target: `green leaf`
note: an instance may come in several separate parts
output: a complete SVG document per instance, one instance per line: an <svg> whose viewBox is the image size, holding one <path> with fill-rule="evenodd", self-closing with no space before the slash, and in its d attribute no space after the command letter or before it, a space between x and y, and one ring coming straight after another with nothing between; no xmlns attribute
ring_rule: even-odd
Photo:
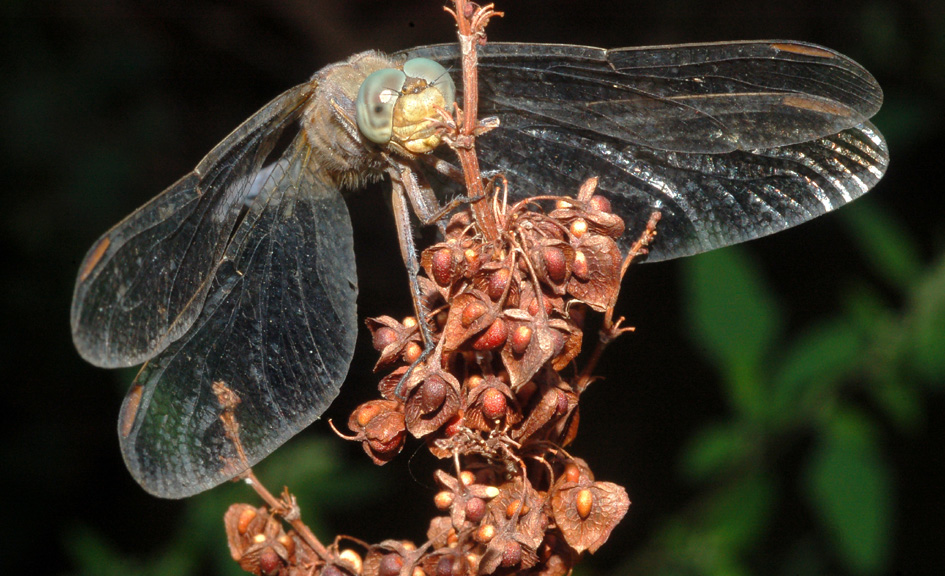
<svg viewBox="0 0 945 576"><path fill-rule="evenodd" d="M807 495L817 515L834 544L839 558L852 573L867 575L877 574L883 571L889 561L892 501L890 472L878 449L870 422L858 414L849 411L838 414L834 419L828 420L808 463L805 480Z"/></svg>
<svg viewBox="0 0 945 576"><path fill-rule="evenodd" d="M841 380L861 368L865 344L856 328L845 321L838 319L819 324L791 344L774 378L771 400L771 417L787 420L805 408L814 405L831 393Z"/></svg>
<svg viewBox="0 0 945 576"><path fill-rule="evenodd" d="M688 314L694 338L710 355L726 376L730 398L736 408L747 414L760 414L766 400L762 385L765 356L781 332L782 319L778 306L756 268L740 248L730 248L712 252L689 259L684 267L684 284L687 294Z"/></svg>
<svg viewBox="0 0 945 576"><path fill-rule="evenodd" d="M727 424L709 427L698 434L683 455L682 464L684 472L691 478L698 479L707 479L719 476L739 466L746 458L756 443L757 438L750 438L743 429Z"/></svg>
<svg viewBox="0 0 945 576"><path fill-rule="evenodd" d="M945 380L945 259L942 259L932 268L912 295L912 311L910 315L911 339L911 358L915 371L931 382L941 387Z"/></svg>
<svg viewBox="0 0 945 576"><path fill-rule="evenodd" d="M872 265L875 271L894 286L904 289L912 285L921 274L922 265L916 243L903 228L899 226L886 214L881 211L872 202L859 202L844 210L841 220L851 231L864 256L864 260Z"/></svg>

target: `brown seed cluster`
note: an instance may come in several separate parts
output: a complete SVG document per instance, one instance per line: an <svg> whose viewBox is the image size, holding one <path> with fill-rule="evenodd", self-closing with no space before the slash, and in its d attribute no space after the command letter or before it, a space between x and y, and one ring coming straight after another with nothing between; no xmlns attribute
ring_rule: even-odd
<svg viewBox="0 0 945 576"><path fill-rule="evenodd" d="M535 198L509 206L492 201L499 237L486 241L467 210L452 216L443 241L426 249L421 256L423 300L434 341L424 343L418 319L399 321L387 316L366 320L380 357L374 370L386 373L379 386L381 398L364 403L349 416L348 427L376 464L386 464L402 450L408 435L424 440L431 454L449 461L454 472L437 471L436 517L431 520L424 545L394 539L363 547L363 554L334 545L319 551L291 531L287 534L264 510L236 504L226 516L232 554L244 569L257 574L306 574L362 576L470 576L480 574L531 574L549 576L568 575L582 553L597 551L629 509L626 490L612 483L596 481L587 464L563 450L577 435L580 395L594 378L574 367L584 339L583 324L587 309L611 313L625 266L615 240L625 229L605 198L594 195L596 180L586 182L575 199ZM654 234L650 227L640 240L644 246ZM541 204L555 202L547 212Z"/></svg>

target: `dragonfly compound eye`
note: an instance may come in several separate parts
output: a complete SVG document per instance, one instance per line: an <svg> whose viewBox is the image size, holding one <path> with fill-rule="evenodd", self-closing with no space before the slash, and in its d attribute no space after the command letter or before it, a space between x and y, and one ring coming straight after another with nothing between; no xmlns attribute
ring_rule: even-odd
<svg viewBox="0 0 945 576"><path fill-rule="evenodd" d="M358 92L356 106L356 119L359 130L369 140L378 144L385 144L390 141L393 128L393 119L394 107L401 94L402 89L406 81L406 74L400 70L388 68L377 71L369 75L361 85Z"/></svg>

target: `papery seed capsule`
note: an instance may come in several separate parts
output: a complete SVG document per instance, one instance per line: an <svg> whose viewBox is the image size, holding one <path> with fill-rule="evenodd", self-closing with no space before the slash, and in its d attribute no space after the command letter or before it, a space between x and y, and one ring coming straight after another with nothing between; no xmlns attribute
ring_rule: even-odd
<svg viewBox="0 0 945 576"><path fill-rule="evenodd" d="M447 384L440 376L432 376L422 383L420 393L420 407L424 413L429 413L439 408L445 400L447 392Z"/></svg>
<svg viewBox="0 0 945 576"><path fill-rule="evenodd" d="M451 249L443 247L435 251L431 259L431 264L433 279L440 287L447 287L452 283L454 270L454 264Z"/></svg>
<svg viewBox="0 0 945 576"><path fill-rule="evenodd" d="M490 275L487 290L488 296L494 301L499 299L504 294L509 282L512 273L506 268L501 268Z"/></svg>
<svg viewBox="0 0 945 576"><path fill-rule="evenodd" d="M460 472L459 478L462 484L467 487L474 484L476 479L474 473L467 470L465 470Z"/></svg>
<svg viewBox="0 0 945 576"><path fill-rule="evenodd" d="M240 535L245 535L245 534L249 527L250 522L256 518L258 514L255 508L247 507L240 512L237 523L237 530Z"/></svg>
<svg viewBox="0 0 945 576"><path fill-rule="evenodd" d="M572 463L568 463L565 467L563 475L567 482L577 482L580 480L581 476L580 468L576 465Z"/></svg>
<svg viewBox="0 0 945 576"><path fill-rule="evenodd" d="M390 553L382 557L378 566L378 576L399 576L402 566L403 568L404 560L400 555L395 553Z"/></svg>
<svg viewBox="0 0 945 576"><path fill-rule="evenodd" d="M384 326L377 329L372 336L372 343L374 348L378 351L382 351L390 344L397 340L397 333L394 329Z"/></svg>
<svg viewBox="0 0 945 576"><path fill-rule="evenodd" d="M570 226L570 232L573 237L579 238L583 236L587 232L588 228L588 224L584 219L578 218L573 221Z"/></svg>
<svg viewBox="0 0 945 576"><path fill-rule="evenodd" d="M410 342L405 346L403 355L404 359L408 364L412 364L421 356L422 352L422 347L418 343L414 342Z"/></svg>
<svg viewBox="0 0 945 576"><path fill-rule="evenodd" d="M454 494L450 491L440 491L435 495L434 500L435 505L440 511L447 510L451 506L454 500Z"/></svg>
<svg viewBox="0 0 945 576"><path fill-rule="evenodd" d="M556 284L560 284L566 279L567 269L567 262L564 252L560 248L554 247L545 247L542 251L542 256L549 279Z"/></svg>
<svg viewBox="0 0 945 576"><path fill-rule="evenodd" d="M483 303L476 301L472 301L467 304L461 313L460 320L461 324L464 328L468 328L470 326L481 316L486 313L487 309Z"/></svg>
<svg viewBox="0 0 945 576"><path fill-rule="evenodd" d="M575 253L574 260L572 264L572 272L575 277L582 281L587 281L589 276L589 268L586 256L582 251L578 250Z"/></svg>
<svg viewBox="0 0 945 576"><path fill-rule="evenodd" d="M591 513L593 502L593 493L588 489L582 489L577 493L575 501L575 508L578 514L582 519L586 519Z"/></svg>
<svg viewBox="0 0 945 576"><path fill-rule="evenodd" d="M496 529L492 524L482 524L479 528L475 534L475 538L478 542L482 543L486 543L490 541L495 537Z"/></svg>
<svg viewBox="0 0 945 576"><path fill-rule="evenodd" d="M339 559L345 562L352 567L354 574L361 574L363 563L361 556L353 550L349 549L345 549L339 553Z"/></svg>
<svg viewBox="0 0 945 576"><path fill-rule="evenodd" d="M588 201L589 206L594 209L599 211L608 213L612 212L612 208L611 203L606 197L598 195L593 195Z"/></svg>
<svg viewBox="0 0 945 576"><path fill-rule="evenodd" d="M473 341L472 348L479 351L496 349L503 346L508 336L508 325L503 319L499 318L492 323L486 331Z"/></svg>
<svg viewBox="0 0 945 576"><path fill-rule="evenodd" d="M531 342L533 331L529 326L523 325L519 325L513 332L510 341L511 351L517 356L523 356Z"/></svg>
<svg viewBox="0 0 945 576"><path fill-rule="evenodd" d="M478 523L485 516L487 509L485 501L480 498L475 497L468 499L465 505L465 513L468 520L474 523Z"/></svg>
<svg viewBox="0 0 945 576"><path fill-rule="evenodd" d="M266 547L259 555L258 560L259 564L258 568L261 575L266 576L278 574L283 566L282 560L274 549L270 547Z"/></svg>
<svg viewBox="0 0 945 576"><path fill-rule="evenodd" d="M495 420L504 416L507 408L507 400L504 394L495 388L489 388L482 394L482 413L486 418Z"/></svg>
<svg viewBox="0 0 945 576"><path fill-rule="evenodd" d="M521 544L513 540L511 540L506 543L501 562L501 566L508 568L520 564L522 560L522 549Z"/></svg>

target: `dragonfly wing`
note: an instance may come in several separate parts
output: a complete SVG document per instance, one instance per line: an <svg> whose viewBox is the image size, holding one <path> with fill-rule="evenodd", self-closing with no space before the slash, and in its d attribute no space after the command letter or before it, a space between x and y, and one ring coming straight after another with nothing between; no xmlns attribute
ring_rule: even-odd
<svg viewBox="0 0 945 576"><path fill-rule="evenodd" d="M240 126L210 152L193 171L130 215L100 238L85 257L76 283L71 312L73 338L78 351L87 361L102 367L123 367L137 365L154 356L187 331L199 315L215 272L253 187L254 177L275 146L285 128L294 125L313 90L312 84L303 84L287 91L268 104Z"/></svg>
<svg viewBox="0 0 945 576"><path fill-rule="evenodd" d="M161 497L178 498L201 492L240 474L319 417L334 399L347 372L356 341L356 277L350 217L340 193L321 176L304 134L298 136L271 170L236 231L210 283L209 296L191 329L143 368L123 404L119 430L124 459L136 480L148 491Z"/></svg>
<svg viewBox="0 0 945 576"><path fill-rule="evenodd" d="M573 194L588 176L600 178L599 192L608 196L628 225L620 244L625 248L639 235L652 210L662 212L656 241L651 245L648 262L693 254L770 234L821 215L865 193L884 175L889 154L881 134L867 121L882 103L882 92L873 78L855 62L826 48L795 42L772 41L605 50L580 46L517 44L486 44L479 53L480 117L497 116L501 125L477 141L482 169L504 172L513 198L552 193ZM406 57L426 56L459 71L458 48L444 44L407 51Z"/></svg>

